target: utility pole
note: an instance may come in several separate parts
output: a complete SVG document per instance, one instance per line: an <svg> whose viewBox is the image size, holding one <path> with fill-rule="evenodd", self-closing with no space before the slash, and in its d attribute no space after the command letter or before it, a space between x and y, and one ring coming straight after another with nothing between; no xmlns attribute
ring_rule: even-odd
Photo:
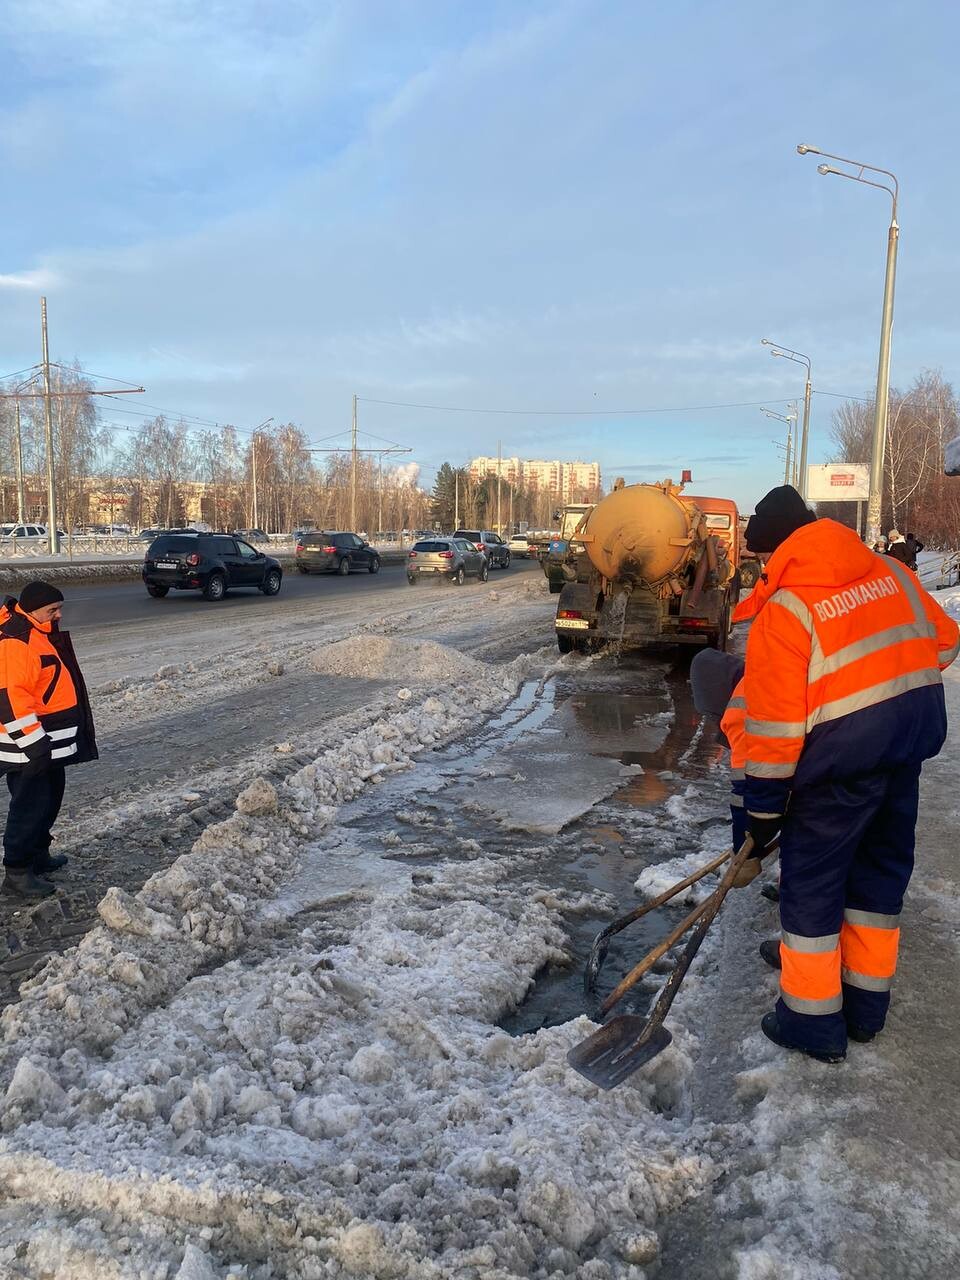
<svg viewBox="0 0 960 1280"><path fill-rule="evenodd" d="M378 456L378 525L377 534L378 538L383 526L383 518L382 514L383 504L383 467L382 460L383 456L382 452Z"/></svg>
<svg viewBox="0 0 960 1280"><path fill-rule="evenodd" d="M258 499L257 452L257 433L254 432L252 440L251 454L252 466L252 527L255 529L259 528L258 509Z"/></svg>
<svg viewBox="0 0 960 1280"><path fill-rule="evenodd" d="M785 465L784 482L785 485L790 485L793 479L791 467L792 441L792 422L788 422L787 436L786 441Z"/></svg>
<svg viewBox="0 0 960 1280"><path fill-rule="evenodd" d="M55 556L59 550L57 522L55 482L55 465L53 449L53 433L47 322L47 301L44 295L41 299L41 317L45 428L45 441L47 456L47 506L48 542L50 553Z"/></svg>
<svg viewBox="0 0 960 1280"><path fill-rule="evenodd" d="M502 448L501 443L498 439L498 459L497 482L497 531L500 535L502 531L501 512L501 482L502 460Z"/></svg>
<svg viewBox="0 0 960 1280"><path fill-rule="evenodd" d="M512 537L514 532L514 485L511 483L510 490L510 506L509 529L510 536Z"/></svg>
<svg viewBox="0 0 960 1280"><path fill-rule="evenodd" d="M455 485L455 513L454 530L459 529L460 525L459 510L459 469L454 469Z"/></svg>
<svg viewBox="0 0 960 1280"><path fill-rule="evenodd" d="M21 418L20 403L17 399L15 407L15 451L17 486L17 522L22 525L25 521L25 500L23 472Z"/></svg>
<svg viewBox="0 0 960 1280"><path fill-rule="evenodd" d="M350 519L350 530L355 532L356 526L357 473L357 432L358 428L357 415L357 403L358 397L354 393L352 403L351 459Z"/></svg>

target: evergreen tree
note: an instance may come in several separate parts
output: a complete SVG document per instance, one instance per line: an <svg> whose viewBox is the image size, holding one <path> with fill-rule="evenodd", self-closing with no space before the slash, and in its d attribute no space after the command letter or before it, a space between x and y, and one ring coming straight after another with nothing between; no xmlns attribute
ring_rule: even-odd
<svg viewBox="0 0 960 1280"><path fill-rule="evenodd" d="M437 472L431 503L431 513L433 521L439 524L442 531L452 531L455 525L457 473L449 462L444 462Z"/></svg>

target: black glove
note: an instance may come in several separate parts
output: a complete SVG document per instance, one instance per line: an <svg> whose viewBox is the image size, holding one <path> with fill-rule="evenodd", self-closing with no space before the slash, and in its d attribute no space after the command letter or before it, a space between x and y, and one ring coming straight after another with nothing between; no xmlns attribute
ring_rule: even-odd
<svg viewBox="0 0 960 1280"><path fill-rule="evenodd" d="M754 846L754 856L761 857L767 851L768 847L779 835L783 821L783 816L767 817L758 817L748 813L747 826L748 834L752 837Z"/></svg>

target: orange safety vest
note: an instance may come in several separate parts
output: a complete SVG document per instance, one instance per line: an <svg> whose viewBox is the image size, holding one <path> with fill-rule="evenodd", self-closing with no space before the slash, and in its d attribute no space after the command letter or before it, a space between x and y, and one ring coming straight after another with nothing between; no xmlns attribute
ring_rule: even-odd
<svg viewBox="0 0 960 1280"><path fill-rule="evenodd" d="M745 681L746 805L753 817L779 817L785 812L791 788L920 762L938 753L947 731L941 672L960 652L960 631L905 565L869 551L852 530L825 518L797 529L770 558L761 581L735 612L734 621L754 620L747 646Z"/></svg>
<svg viewBox="0 0 960 1280"><path fill-rule="evenodd" d="M49 765L63 765L97 757L88 701L68 633L55 631L51 623L38 623L10 599L0 610L0 773L23 769L40 771Z"/></svg>

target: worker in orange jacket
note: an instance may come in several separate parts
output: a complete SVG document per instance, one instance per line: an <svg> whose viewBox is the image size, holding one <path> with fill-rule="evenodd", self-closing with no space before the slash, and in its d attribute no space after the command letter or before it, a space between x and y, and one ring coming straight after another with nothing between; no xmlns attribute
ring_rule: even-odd
<svg viewBox="0 0 960 1280"><path fill-rule="evenodd" d="M781 970L780 999L760 1026L778 1044L832 1063L845 1057L848 1038L868 1042L884 1026L896 964L902 901L912 871L921 764L940 752L947 730L941 672L960 651L960 632L906 566L868 550L853 530L813 515L794 488L782 486L763 498L745 531L748 549L767 557L761 581L735 611L735 621L752 620L745 670L746 730L745 798L748 829L761 850L780 835L782 941L762 944L763 958Z"/></svg>
<svg viewBox="0 0 960 1280"><path fill-rule="evenodd" d="M56 887L45 877L67 865L66 856L50 854L51 832L59 812L64 792L64 766L97 758L94 728L85 687L68 633L58 630L64 597L57 588L39 580L25 586L18 601L8 598L0 611L0 772L5 774L11 798L3 840L4 893L24 898L40 898L53 893Z"/></svg>

